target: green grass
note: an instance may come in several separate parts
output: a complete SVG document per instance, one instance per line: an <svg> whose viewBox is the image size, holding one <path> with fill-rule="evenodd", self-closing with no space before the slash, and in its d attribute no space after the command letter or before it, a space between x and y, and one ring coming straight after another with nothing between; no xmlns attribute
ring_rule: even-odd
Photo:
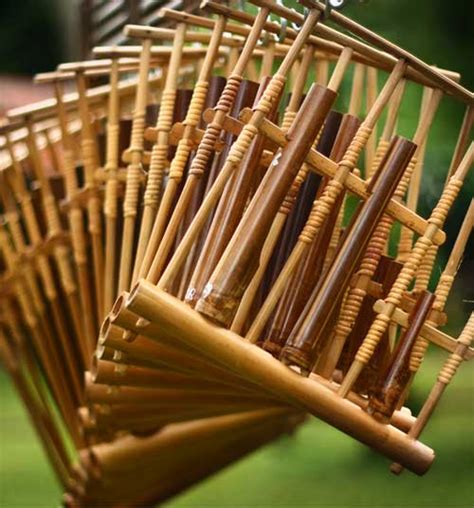
<svg viewBox="0 0 474 508"><path fill-rule="evenodd" d="M324 507L364 506L421 507L474 507L474 487L472 481L474 461L474 440L472 432L474 409L473 390L474 381L471 365L464 365L453 383L423 437L424 442L435 449L437 458L430 472L423 479L407 472L397 479L388 472L389 462L324 423L311 419L293 436L284 438L223 471L168 502L166 507L264 507L268 506L291 507L319 506ZM1 374L0 381L1 416L0 421L0 506L4 508L18 506L26 507L57 506L61 494L22 407L5 375ZM441 359L439 355L430 355L418 381L415 404L425 396L432 382Z"/></svg>

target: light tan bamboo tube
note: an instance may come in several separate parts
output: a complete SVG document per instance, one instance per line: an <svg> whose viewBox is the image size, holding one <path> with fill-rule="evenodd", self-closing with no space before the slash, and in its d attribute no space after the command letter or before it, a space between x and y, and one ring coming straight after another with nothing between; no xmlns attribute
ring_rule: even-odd
<svg viewBox="0 0 474 508"><path fill-rule="evenodd" d="M83 71L80 70L76 72L76 82L78 94L78 110L81 121L81 151L84 169L85 190L88 194L87 203L88 229L92 244L94 275L95 297L97 309L97 317L99 324L102 320L104 304L103 302L104 280L104 261L102 229L101 200L97 193L98 189L94 177L95 172L99 165L99 161L97 139L92 124L91 114L87 99L87 89L86 78Z"/></svg>
<svg viewBox="0 0 474 508"><path fill-rule="evenodd" d="M216 107L216 114L212 122L208 125L191 164L185 184L175 208L161 239L157 251L149 250L149 259L147 254L146 265L143 270L144 275L149 262L149 268L146 273L146 277L157 280L161 274L167 257L174 241L180 222L190 200L194 189L203 173L215 147L216 142L222 130L225 118L231 109L243 77L244 71L251 57L257 43L263 25L268 14L268 9L262 9L259 13L244 46L232 71L228 76L226 84ZM194 229L192 223L180 244L181 245ZM194 234L185 253L187 255L200 228ZM212 188L207 195L206 201L212 193ZM176 272L181 267L181 263L176 268ZM177 173L178 177L183 173ZM205 217L207 221L207 212Z"/></svg>
<svg viewBox="0 0 474 508"><path fill-rule="evenodd" d="M167 219L187 162L192 146L192 140L201 116L208 88L208 83L216 60L225 22L225 18L221 15L216 21L209 46L197 79L186 117L183 123L185 129L176 149L176 153L171 163L169 174L169 180L150 234L148 243L142 247L146 249L140 262L136 264L138 272L136 277L145 275L150 267L154 254L161 240Z"/></svg>
<svg viewBox="0 0 474 508"><path fill-rule="evenodd" d="M105 219L105 258L103 300L103 316L105 316L112 306L116 295L116 287L117 283L116 276L117 257L116 253L119 181L118 183L120 118L120 100L118 92L119 74L119 62L117 58L112 58L110 73L110 90L108 102L106 136L107 134L105 165L104 169L106 177L103 211Z"/></svg>
<svg viewBox="0 0 474 508"><path fill-rule="evenodd" d="M140 56L139 77L136 91L134 112L132 122L132 130L129 149L130 161L127 170L127 177L124 200L124 227L122 237L118 288L118 293L128 289L130 282L132 266L133 241L140 187L140 181L142 170L141 164L144 146L145 113L147 100L148 82L148 76L150 65L152 39L143 39L142 44L142 51Z"/></svg>
<svg viewBox="0 0 474 508"><path fill-rule="evenodd" d="M289 212L288 208L291 207L291 196L296 196L300 186L306 177L309 169L305 163L297 176L281 208L276 217L262 249L260 256L258 268L253 277L244 294L231 326L232 331L239 333L247 319L256 294L266 271L276 244L286 221ZM285 124L290 127L290 121L294 120L297 106L301 97L308 70L314 53L314 47L308 44L308 48L304 55L295 86L289 106L285 112L285 116L282 125L282 129L285 130ZM348 49L343 51L338 60L327 86L331 90L337 93L342 82L343 77L350 62L350 58L352 54L352 50ZM306 68L306 61L305 56L310 55ZM319 138L319 134L314 144L315 149ZM293 104L293 94L295 94L296 99Z"/></svg>
<svg viewBox="0 0 474 508"><path fill-rule="evenodd" d="M40 185L44 216L49 237L54 238L62 234L62 230L59 215L49 182L44 174L44 169L36 146L31 119L26 118L27 135L26 140L34 171ZM76 364L71 344L67 332L64 310L60 303L49 263L45 256L39 255L38 260L45 292L51 305L55 325L68 368L73 372ZM80 311L76 285L72 268L69 262L69 248L65 245L58 244L53 249L53 255L58 268L60 282L67 298L68 307L76 336L80 341L82 330L82 324L80 318ZM10 149L10 154L12 158L14 173L11 181L15 187L15 192L22 208L27 229L32 245L37 246L41 243L41 237L31 199L27 192L20 166L15 159L14 149Z"/></svg>
<svg viewBox="0 0 474 508"><path fill-rule="evenodd" d="M69 477L69 470L70 464L66 463L49 434L48 429L43 420L40 409L29 388L14 356L14 353L9 346L8 342L0 328L0 358L10 377L27 411L30 420L37 433L45 453L48 458L60 484L65 487Z"/></svg>
<svg viewBox="0 0 474 508"><path fill-rule="evenodd" d="M159 324L168 331L225 363L229 369L240 374L255 383L263 385L285 400L308 411L389 457L398 456L398 461L411 470L422 475L429 467L434 457L430 449L418 442L409 439L402 433L389 425L380 425L353 403L339 398L332 392L312 379L304 378L286 367L262 350L250 344L231 332L212 325L185 304L160 290L148 282L142 281L133 289L127 306L147 319Z"/></svg>
<svg viewBox="0 0 474 508"><path fill-rule="evenodd" d="M401 60L392 72L371 111L359 128L357 133L346 152L346 154L337 166L337 170L333 178L328 184L320 198L315 200L309 217L296 245L285 264L245 337L251 342L256 342L275 307L282 293L288 278L293 272L307 247L318 233L324 221L329 214L337 197L343 189L345 180L356 164L359 156L376 122L402 76L406 64Z"/></svg>
<svg viewBox="0 0 474 508"><path fill-rule="evenodd" d="M416 439L420 436L437 406L446 388L452 380L463 360L466 353L474 339L474 313L471 313L470 317L458 339L456 349L448 358L438 375L437 380L423 406L413 426L408 433L409 437ZM391 472L395 474L400 474L403 470L403 466L397 463L393 463L390 468Z"/></svg>
<svg viewBox="0 0 474 508"><path fill-rule="evenodd" d="M160 195L167 163L169 134L173 123L173 112L175 103L179 71L181 64L183 46L187 27L185 23L179 23L176 28L175 36L173 40L173 45L160 102L160 108L156 125L157 137L152 149L150 162L144 194L143 211L140 227L139 238L134 263L132 278L132 285L136 282L150 237L156 214L163 213L167 216L173 202L176 189L172 193L172 199L168 198L171 188L176 182L170 178L165 188L163 197L160 202ZM166 203L165 213L161 208Z"/></svg>
<svg viewBox="0 0 474 508"><path fill-rule="evenodd" d="M462 260L469 236L474 226L474 202L472 199L462 224L445 268L440 277L435 292L435 300L433 304L433 310L439 313L443 312L447 300L458 269ZM420 368L429 344L427 338L420 335L414 344L410 358L409 367L413 378ZM436 323L429 318L426 323L436 328Z"/></svg>
<svg viewBox="0 0 474 508"><path fill-rule="evenodd" d="M279 69L266 88L248 123L244 127L232 147L224 165L210 190L207 194L186 233L175 252L163 275L159 277L164 268L163 263L169 248L162 252L160 246L146 279L156 282L160 278L159 287L167 287L172 281L184 262L185 258L192 246L197 235L200 231L221 194L224 187L236 167L240 162L253 139L256 135L260 125L284 86L286 80L286 76L294 61L297 57L319 18L320 14L313 10L308 15L294 43L280 65ZM199 164L197 154L192 163ZM259 15L266 10L262 9ZM217 119L215 115L213 122ZM194 171L192 166L190 172Z"/></svg>
<svg viewBox="0 0 474 508"><path fill-rule="evenodd" d="M378 72L376 68L371 66L366 66L366 113L368 113L376 100L378 87ZM377 136L377 125L376 125L366 145L365 154L365 178L367 179L372 176L369 172L372 166L376 150Z"/></svg>
<svg viewBox="0 0 474 508"><path fill-rule="evenodd" d="M80 345L84 367L89 364L95 341L96 328L94 322L94 314L92 304L92 294L89 280L88 267L87 242L84 230L82 209L76 199L78 188L74 156L73 140L69 132L67 114L63 99L63 88L60 82L55 80L54 84L57 109L62 141L64 169L64 180L67 198L71 201L68 212L69 228L77 274L79 294L82 311L82 319L84 326L84 331Z"/></svg>
<svg viewBox="0 0 474 508"><path fill-rule="evenodd" d="M428 250L433 244L432 238L436 232L443 227L446 217L462 186L474 158L474 144L472 143L458 167L443 191L441 196L428 221L429 225L424 235L417 240L411 254L410 258L402 269L388 296L385 300L385 304L383 310L377 314L367 335L357 353L355 359L346 375L339 392L341 396L345 396L350 389L365 365L371 357L381 337L390 323L390 319L408 287Z"/></svg>
<svg viewBox="0 0 474 508"><path fill-rule="evenodd" d="M466 151L468 143L471 138L471 132L474 120L474 106L471 104L466 110L458 137L457 143L455 149L448 172L447 171L446 182L447 182L457 167L462 158L463 154Z"/></svg>
<svg viewBox="0 0 474 508"><path fill-rule="evenodd" d="M164 367L179 372L191 375L196 375L214 382L225 385L231 390L243 392L255 391L256 387L247 385L241 378L230 373L218 365L209 361L198 352L194 353L183 350L178 342L172 339L168 343L141 335L137 335L131 343L123 339L123 329L115 325L110 324L110 321L106 319L104 323L108 321L108 325L102 327L98 344L110 347L122 352L131 359L136 358L146 361L159 368Z"/></svg>
<svg viewBox="0 0 474 508"><path fill-rule="evenodd" d="M50 387L63 418L76 443L79 444L80 440L77 431L77 427L72 417L74 410L74 404L70 393L67 389L67 385L64 381L64 365L61 361L56 350L51 342L51 338L45 335L39 324L36 314L32 312L29 304L30 298L26 285L20 273L14 281L14 291L25 323L30 332L33 343L48 376ZM1 227L0 229L0 249L7 267L9 271L14 273L17 268L15 265L14 255L6 233Z"/></svg>
<svg viewBox="0 0 474 508"><path fill-rule="evenodd" d="M261 64L259 79L260 82L264 77L269 76L273 74L273 67L275 56L276 42L272 35L268 34L269 39L266 45L264 45L264 51Z"/></svg>
<svg viewBox="0 0 474 508"><path fill-rule="evenodd" d="M418 148L417 158L408 189L406 201L407 207L416 212L421 184L424 158L427 142L427 137ZM401 228L397 254L397 260L404 263L411 250L413 241L413 233L409 228L402 226ZM425 87L423 91L421 106L421 113L422 115L431 98L433 90L429 88Z"/></svg>

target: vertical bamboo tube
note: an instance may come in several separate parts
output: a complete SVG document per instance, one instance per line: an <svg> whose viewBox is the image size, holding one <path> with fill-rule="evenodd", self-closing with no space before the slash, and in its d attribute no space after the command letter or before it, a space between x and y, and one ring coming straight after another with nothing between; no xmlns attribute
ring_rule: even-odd
<svg viewBox="0 0 474 508"><path fill-rule="evenodd" d="M271 169L267 172L249 205L238 227L204 289L203 293L197 303L196 310L225 326L230 325L242 296L258 266L258 256L277 213L281 206L285 207L285 219L292 202L284 202L286 196L331 107L336 95L332 90L313 85L298 113L292 127L288 133L289 143L274 157ZM262 208L266 213L261 213Z"/></svg>
<svg viewBox="0 0 474 508"><path fill-rule="evenodd" d="M276 216L262 248L258 267L243 295L232 324L232 330L239 333L248 317L249 312L274 250L277 241L284 226L287 217L292 208L302 182L306 179L309 169L307 164L303 163ZM282 124L282 130L289 129L293 123L301 94L303 90L306 79L308 68L314 54L314 46L309 44L303 56L298 75L289 105L285 113ZM348 48L343 49L326 88L337 93L342 82L343 77L350 62L352 51ZM320 128L314 144L317 145L321 132ZM296 97L293 103L293 93Z"/></svg>
<svg viewBox="0 0 474 508"><path fill-rule="evenodd" d="M29 330L33 343L47 374L48 381L56 402L72 436L77 444L81 443L76 423L73 417L74 411L74 403L71 397L71 393L68 389L68 384L64 382L67 377L67 372L55 346L44 332L40 326L35 312L32 312L29 304L30 298L27 288L22 276L18 272L17 262L7 235L3 228L0 228L0 250L10 272L17 275L14 285L15 295L21 310L24 322Z"/></svg>
<svg viewBox="0 0 474 508"><path fill-rule="evenodd" d="M130 163L127 168L127 175L123 207L124 219L124 227L122 237L118 287L118 293L127 290L130 284L135 226L140 187L140 180L142 172L142 158L144 147L145 111L147 102L148 74L150 66L152 39L143 39L142 44L142 51L140 57L139 72L132 123L132 129L129 149Z"/></svg>
<svg viewBox="0 0 474 508"><path fill-rule="evenodd" d="M366 69L366 113L368 113L376 100L378 85L378 72L376 68L369 65ZM377 139L377 127L376 125L366 145L365 152L365 166L366 172L365 177L368 178L373 175L367 174L372 166L375 155Z"/></svg>
<svg viewBox="0 0 474 508"><path fill-rule="evenodd" d="M414 424L408 433L409 437L416 439L420 436L437 406L446 388L452 380L464 358L464 356L474 339L474 312L470 317L459 337L455 351L451 354L438 375L437 380L423 406ZM398 463L393 463L390 468L391 472L398 475L403 471L403 466Z"/></svg>
<svg viewBox="0 0 474 508"><path fill-rule="evenodd" d="M170 165L169 178L160 207L154 221L145 250L140 264L137 268L139 277L145 276L149 269L154 255L161 241L172 203L182 179L183 173L193 146L193 137L200 120L209 86L209 80L216 60L226 21L225 16L219 16L216 20L207 52L200 70L198 78L194 86L191 101L183 124L185 128L183 135L177 146L175 155ZM232 48L231 50L238 50L238 48Z"/></svg>
<svg viewBox="0 0 474 508"><path fill-rule="evenodd" d="M421 184L424 157L427 143L427 137L421 142L417 152L417 159L414 167L413 174L410 180L407 194L406 203L409 208L416 212ZM405 262L411 251L413 240L413 233L410 229L403 225L401 226L397 255L397 259L401 262ZM424 87L421 105L421 115L426 113L425 109L431 99L433 90L427 87Z"/></svg>
<svg viewBox="0 0 474 508"><path fill-rule="evenodd" d="M0 358L11 378L15 387L27 410L29 418L39 437L43 448L62 487L65 488L69 477L69 469L70 465L66 462L53 442L40 410L37 402L34 398L19 367L17 359L14 357L14 353L9 346L7 341L0 328Z"/></svg>
<svg viewBox="0 0 474 508"><path fill-rule="evenodd" d="M224 90L215 109L216 113L212 122L208 125L191 164L185 184L156 252L150 252L151 260L150 267L146 274L147 280L152 280L156 283L162 272L175 238L178 227L185 210L213 152L217 140L221 133L225 119L230 111L242 80L244 71L251 57L258 40L269 11L268 9L261 9L247 38L233 70L228 76ZM173 262L173 271L169 279L170 284L181 267L185 257L189 252L200 230L204 225L211 209L221 192L220 188L216 188L217 182L222 182L218 185L222 188L227 179L228 169L222 177L223 167L218 178L209 192L195 218L180 243L178 261ZM177 256L176 252L173 259Z"/></svg>
<svg viewBox="0 0 474 508"><path fill-rule="evenodd" d="M448 297L458 269L462 259L469 236L474 226L474 201L471 199L471 203L465 216L454 245L445 268L440 277L435 292L435 301L432 308L439 313L443 312ZM422 363L429 344L427 340L420 336L414 346L410 360L409 367L413 378L419 369ZM426 323L436 326L433 321L429 320Z"/></svg>
<svg viewBox="0 0 474 508"><path fill-rule="evenodd" d="M334 335L322 374L330 377L336 365L347 337L352 329L367 291L367 287L376 270L380 258L383 254L390 235L391 230L394 220L385 213L381 218L368 244L366 253L361 261L360 268L358 272L359 277L356 285L350 288L343 306L338 323L336 325ZM418 154L426 139L442 95L438 90L433 92L426 108L421 110L419 121L413 140L417 147L394 194L394 199L401 201L405 194L418 160Z"/></svg>
<svg viewBox="0 0 474 508"><path fill-rule="evenodd" d="M378 174L372 181L370 198L360 208L356 214L332 265L316 287L310 300L306 306L287 343L282 352L281 359L288 365L296 365L300 367L303 374L309 374L314 366L317 354L321 352L326 339L324 332L347 287L350 277L354 271L385 208L396 188L416 148L414 144L402 138L398 138L394 141Z"/></svg>
<svg viewBox="0 0 474 508"><path fill-rule="evenodd" d="M409 325L399 339L398 343L386 368L379 372L378 377L370 391L367 412L379 421L385 423L389 422L396 408L397 408L410 380L409 362L412 349L424 323L431 309L434 299L434 295L426 291L420 293L409 317Z"/></svg>
<svg viewBox="0 0 474 508"><path fill-rule="evenodd" d="M175 34L164 86L161 97L160 108L156 126L157 138L152 148L150 162L144 194L143 209L137 249L135 254L134 267L132 277L132 285L136 282L150 237L154 220L166 220L177 190L176 179L169 179L160 203L159 199L168 157L168 143L169 135L172 125L179 71L181 64L184 41L187 27L185 23L178 23Z"/></svg>
<svg viewBox="0 0 474 508"><path fill-rule="evenodd" d="M99 166L97 139L92 124L92 120L87 97L87 88L85 72L82 69L76 72L76 80L78 95L78 109L81 122L81 148L84 170L85 190L87 193L87 205L88 229L92 244L94 275L95 297L98 321L102 321L104 304L103 302L104 280L104 260L102 230L101 201L98 192L98 187L95 180L95 172Z"/></svg>
<svg viewBox="0 0 474 508"><path fill-rule="evenodd" d="M346 153L339 164L338 169L334 177L325 188L322 195L314 202L312 210L298 242L296 246L278 277L247 334L246 338L252 342L256 342L278 301L283 291L288 277L292 274L305 250L319 232L323 224L344 187L344 182L348 174L352 171L363 148L372 131L373 127L402 77L405 71L406 65L401 59L393 69L373 107L360 127Z"/></svg>
<svg viewBox="0 0 474 508"><path fill-rule="evenodd" d="M383 309L376 317L367 335L357 353L355 359L341 385L339 392L342 397L346 396L361 371L372 355L381 337L389 325L390 319L412 280L425 255L433 243L433 236L442 228L448 213L460 190L474 158L474 144L471 144L460 164L443 191L441 196L428 221L428 226L424 234L416 241L409 260L405 264L385 301Z"/></svg>
<svg viewBox="0 0 474 508"><path fill-rule="evenodd" d="M116 253L118 205L118 195L119 183L118 179L120 123L120 100L118 92L119 74L119 62L117 57L113 57L111 62L110 75L110 89L108 101L106 137L107 135L105 165L105 174L106 178L103 208L105 220L105 262L103 298L103 316L107 313L112 306L116 295L116 277L117 257Z"/></svg>
<svg viewBox="0 0 474 508"><path fill-rule="evenodd" d="M63 100L63 87L59 81L55 80L54 85L58 116L61 133L64 169L64 180L67 199L69 200L68 217L74 258L77 271L78 286L84 327L84 333L80 344L84 367L89 364L94 347L96 331L94 316L92 294L90 285L86 236L84 231L83 212L81 206L77 201L78 186L74 155L74 142L69 131L67 113Z"/></svg>

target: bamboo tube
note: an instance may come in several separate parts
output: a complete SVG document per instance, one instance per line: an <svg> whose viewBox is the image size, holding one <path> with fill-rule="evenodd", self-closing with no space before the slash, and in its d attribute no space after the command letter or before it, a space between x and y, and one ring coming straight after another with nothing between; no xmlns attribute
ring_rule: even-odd
<svg viewBox="0 0 474 508"><path fill-rule="evenodd" d="M228 76L225 88L216 107L216 114L213 120L207 127L190 167L185 184L156 252L151 252L149 256L154 256L146 275L147 279L156 281L159 277L172 246L180 220L188 204L194 189L201 177L223 127L225 117L229 113L243 78L243 72L251 57L266 18L268 14L268 9L261 9L232 72ZM189 252L198 231L196 226L193 227L198 217L203 216L201 222L207 221L207 214L199 211L180 244L187 242L188 247L185 254ZM211 204L213 205L220 192L209 190L203 203L209 202L212 195L217 194ZM222 168L216 181L222 182L220 186L221 188L228 177ZM195 231L194 235L190 239L190 231ZM216 183L211 188L215 190ZM283 87L279 86L278 91ZM178 263L180 268L182 263Z"/></svg>
<svg viewBox="0 0 474 508"><path fill-rule="evenodd" d="M87 366L90 360L95 340L95 333L94 314L92 306L92 296L88 271L87 243L84 231L83 218L83 212L77 200L78 187L74 155L73 140L69 132L67 114L63 99L63 88L60 82L55 78L54 86L58 117L61 131L64 167L64 178L67 199L71 202L68 211L69 228L76 268L80 301L82 311L83 331L80 342L83 366Z"/></svg>
<svg viewBox="0 0 474 508"><path fill-rule="evenodd" d="M159 204L159 197L163 183L165 169L167 162L169 133L172 127L173 115L178 78L178 73L181 63L181 59L186 31L186 24L180 22L177 26L173 43L173 49L170 58L160 104L160 109L156 125L157 137L152 149L150 162L144 194L143 213L140 228L138 244L135 256L132 278L132 285L134 284L138 276L148 243ZM173 201L168 199L171 179L165 189L160 205L166 201L169 209Z"/></svg>
<svg viewBox="0 0 474 508"><path fill-rule="evenodd" d="M140 187L141 167L144 145L145 114L148 86L148 75L150 64L152 39L143 39L139 70L139 80L137 86L132 124L132 129L129 149L130 161L127 170L127 178L123 205L124 225L122 237L118 289L118 293L128 289L131 275L132 263L133 240L137 210L138 198Z"/></svg>
<svg viewBox="0 0 474 508"><path fill-rule="evenodd" d="M424 256L433 243L432 239L437 230L441 229L448 213L460 190L474 158L474 145L472 144L445 188L428 221L429 225L424 235L417 240L411 254L410 259L404 266L385 301L383 311L378 313L366 337L357 354L355 359L340 388L340 395L345 396L362 369L372 355L374 350L387 326L391 317L413 278Z"/></svg>
<svg viewBox="0 0 474 508"><path fill-rule="evenodd" d="M368 66L366 69L366 113L368 113L373 105L377 97L378 81L378 70L374 67ZM365 167L366 171L365 175L366 179L373 175L369 173L369 168L371 168L375 157L377 138L377 127L376 125L366 145L365 154Z"/></svg>
<svg viewBox="0 0 474 508"><path fill-rule="evenodd" d="M197 303L196 310L225 326L230 325L242 295L249 283L253 274L257 268L256 264L257 260L256 255L260 252L273 220L285 197L307 153L314 142L335 97L335 93L315 84L308 94L293 123L296 127L291 128L288 134L289 140L288 144L274 160L272 170L267 173L248 207L238 227L207 284L201 297ZM256 207L265 209L265 214L258 214ZM291 202L283 205L291 208Z"/></svg>
<svg viewBox="0 0 474 508"><path fill-rule="evenodd" d="M416 340L421 330L422 326L430 311L434 300L434 294L425 291L420 294L412 311L409 317L410 324L401 337L386 369L380 372L373 388L370 394L367 412L372 415L379 421L384 422L389 421L401 398L406 389L410 377L409 364L410 355Z"/></svg>
<svg viewBox="0 0 474 508"><path fill-rule="evenodd" d="M102 310L104 317L112 306L116 293L116 272L117 258L116 254L117 234L118 198L119 139L120 135L120 101L118 93L119 71L118 58L112 58L110 77L110 90L108 104L107 127L107 138L105 164L106 179L103 211L105 218L105 258L103 300L104 306Z"/></svg>
<svg viewBox="0 0 474 508"><path fill-rule="evenodd" d="M247 320L249 311L268 265L278 238L288 215L292 208L301 184L306 178L309 168L304 163L295 178L273 222L262 249L257 270L253 276L244 293L231 327L233 331L240 332L244 322ZM352 52L349 50L341 53L327 87L330 90L337 93L341 84L343 76L348 65ZM286 111L282 126L283 129L290 126L290 122L294 116L293 111L296 111L296 104L290 104ZM304 80L297 89L300 94L304 85ZM313 54L315 49L310 45L307 52ZM302 68L298 77L304 76L301 71L306 69L303 68L305 62L302 62ZM315 144L319 138L321 133L321 127L320 127ZM295 85L300 85L298 80Z"/></svg>
<svg viewBox="0 0 474 508"><path fill-rule="evenodd" d="M416 148L414 144L402 138L396 139L389 151L379 174L376 175L372 190L371 200L366 201L357 213L332 265L313 292L311 299L306 306L282 352L281 359L288 365L296 365L300 367L303 375L308 375L314 365L317 354L322 350L323 334L331 316L340 301L358 261L361 257L390 197L394 192Z"/></svg>
<svg viewBox="0 0 474 508"><path fill-rule="evenodd" d="M201 207L167 267L164 278L160 283L166 285L166 279L171 280L174 276L174 272L181 266L184 256L188 253L197 234L200 230L212 208L220 195L225 184L232 174L235 168L241 161L251 142L258 132L258 128L282 89L284 85L286 75L306 40L312 27L317 22L319 15L313 12L305 21L305 25L300 31L299 36L282 62L278 71L273 77L254 111L252 118L242 131L233 145L224 165L212 188L208 193ZM159 261L162 266L163 256L159 249L155 257L155 266L152 266L147 276L148 280L156 280L162 268L156 265ZM199 151L192 163L198 167L199 163ZM217 113L210 126L216 123ZM258 14L267 13L264 8ZM205 147L204 139L200 146ZM217 106L218 114L221 110ZM243 51L239 60L244 55ZM190 171L194 171L193 165ZM219 115L219 126L221 121ZM204 148L208 154L208 149Z"/></svg>
<svg viewBox="0 0 474 508"><path fill-rule="evenodd" d="M219 16L215 24L208 50L195 85L190 105L184 123L185 129L177 147L175 155L171 163L168 183L156 217L149 235L149 241L143 254L143 258L137 266L138 273L141 277L145 276L150 267L153 256L161 241L165 227L165 223L167 219L192 148L192 140L200 119L208 89L213 66L217 57L217 52L223 36L223 32L226 20L224 16Z"/></svg>
<svg viewBox="0 0 474 508"><path fill-rule="evenodd" d="M91 114L87 99L87 87L86 78L83 71L80 69L75 71L76 77L76 83L78 94L78 110L81 121L81 151L84 169L84 189L87 194L87 205L88 231L91 239L92 245L96 309L96 315L99 323L102 319L104 305L103 301L104 281L104 259L102 233L101 201L98 195L98 190L94 175L96 170L99 166L99 160L96 134L93 130Z"/></svg>
<svg viewBox="0 0 474 508"><path fill-rule="evenodd" d="M43 449L51 464L58 480L62 487L66 487L69 476L68 470L70 465L60 453L62 451L57 449L49 434L49 432L43 420L38 406L26 384L25 380L21 374L13 356L13 352L9 348L6 340L0 332L0 359L7 370L14 384L16 389L28 411L29 418L40 438Z"/></svg>
<svg viewBox="0 0 474 508"><path fill-rule="evenodd" d="M239 372L244 377L267 387L277 395L310 412L388 456L396 455L400 457L399 462L419 474L424 473L433 459L433 453L420 443L408 439L399 431L390 426L381 426L368 415L362 412L359 407L346 400L339 399L328 389L312 380L303 378L286 367L266 353L246 342L231 332L214 326L184 304L145 281L141 281L132 291L128 304L129 308L149 320L158 323L169 331L225 363L230 370ZM173 319L179 315L180 319Z"/></svg>
<svg viewBox="0 0 474 508"><path fill-rule="evenodd" d="M445 363L438 376L437 380L423 406L413 426L408 433L408 436L414 439L418 438L427 424L446 388L452 380L460 365L466 352L469 348L474 338L474 312L470 317L459 337L457 341L457 347ZM403 471L403 466L398 463L393 463L390 468L391 472L398 475Z"/></svg>
<svg viewBox="0 0 474 508"><path fill-rule="evenodd" d="M457 142L451 162L446 178L446 182L448 182L453 173L459 164L461 160L463 155L467 149L474 120L474 106L470 105L466 110L461 128L459 133Z"/></svg>
<svg viewBox="0 0 474 508"><path fill-rule="evenodd" d="M384 213L375 229L372 237L367 246L367 250L361 261L357 283L350 289L341 312L339 321L336 325L333 339L328 353L322 375L330 376L335 368L346 339L351 330L359 311L364 297L367 292L367 286L376 269L389 238L393 219ZM394 199L401 201L406 193L410 180L417 163L420 150L426 140L435 113L441 98L441 92L434 90L426 107L420 114L419 122L413 140L417 147L407 166L403 176L394 193Z"/></svg>
<svg viewBox="0 0 474 508"><path fill-rule="evenodd" d="M246 337L250 342L255 342L260 335L284 288L287 279L294 271L307 245L311 243L318 233L338 196L342 192L344 183L355 166L361 151L371 132L373 127L383 108L386 104L402 76L405 65L401 60L388 79L373 108L360 127L341 162L337 165L337 169L333 178L326 187L322 195L314 204L309 218L303 231L300 236L300 241L295 248L280 274L266 300L262 306Z"/></svg>

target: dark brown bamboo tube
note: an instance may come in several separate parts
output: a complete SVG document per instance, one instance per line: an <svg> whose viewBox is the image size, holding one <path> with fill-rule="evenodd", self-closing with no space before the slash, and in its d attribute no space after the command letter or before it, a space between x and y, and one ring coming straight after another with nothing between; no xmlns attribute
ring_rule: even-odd
<svg viewBox="0 0 474 508"><path fill-rule="evenodd" d="M388 422L397 407L407 387L411 377L411 373L409 367L410 357L413 347L420 333L422 327L428 316L435 298L434 294L427 291L422 291L418 297L415 305L409 317L410 325L401 336L390 362L385 371L381 371L369 399L369 404L367 410L368 413L381 422Z"/></svg>
<svg viewBox="0 0 474 508"><path fill-rule="evenodd" d="M303 257L300 267L294 275L288 287L275 311L276 318L269 332L269 336L265 343L264 348L276 356L278 356L312 293L313 288L322 273L325 256L344 195L341 194L328 219L324 224L319 235L313 241ZM360 125L360 120L352 115L345 115L339 127L339 131L330 154L331 159L339 163L345 153ZM322 193L322 188L317 197Z"/></svg>
<svg viewBox="0 0 474 508"><path fill-rule="evenodd" d="M340 358L338 363L338 367L344 375L348 370L353 361L356 354L365 337L376 314L373 309L376 298L366 293L362 302L359 314L355 320L353 328L350 333L345 344ZM366 395L372 386L380 370L384 369L389 359L389 353L390 349L388 332L386 333L380 343L374 355L369 362L354 385L353 390L358 393ZM382 297L385 298L396 279L403 265L397 262L390 257L382 256L375 272L373 280L381 285Z"/></svg>
<svg viewBox="0 0 474 508"><path fill-rule="evenodd" d="M257 135L252 142L240 165L227 183L218 205L214 213L213 219L196 265L190 284L186 293L186 301L192 305L199 299L204 286L217 264L236 228L246 207L252 183L252 179L259 168L260 158L263 152L265 139L263 135ZM261 83L254 102L254 107L257 105L266 87L270 83L270 78L266 78ZM270 120L274 121L278 110L279 100L277 99L273 104L268 114Z"/></svg>
<svg viewBox="0 0 474 508"><path fill-rule="evenodd" d="M217 322L229 326L244 291L257 267L258 256L276 214L294 180L326 117L336 96L334 92L318 85L313 85L300 109L291 129L288 133L289 143L275 158L270 169L262 181L222 257L208 282L196 307L198 311Z"/></svg>
<svg viewBox="0 0 474 508"><path fill-rule="evenodd" d="M292 332L291 336L282 353L282 359L285 363L299 366L307 376L314 366L317 354L324 348L326 338L321 334L335 310L337 304L343 294L372 233L414 152L417 147L413 143L402 138L395 138L378 175L374 176L371 182L371 194L368 200L360 207L360 211L354 215L353 223L341 246L331 267L314 291L312 297Z"/></svg>

